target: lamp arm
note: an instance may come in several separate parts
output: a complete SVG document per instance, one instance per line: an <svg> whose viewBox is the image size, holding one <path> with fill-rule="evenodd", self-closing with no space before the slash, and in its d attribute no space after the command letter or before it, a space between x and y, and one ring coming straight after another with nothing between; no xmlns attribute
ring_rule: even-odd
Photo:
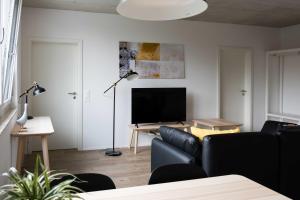
<svg viewBox="0 0 300 200"><path fill-rule="evenodd" d="M104 94L108 92L108 91L117 85L120 81L126 77L127 76L124 76L122 77L117 81L113 84L107 89L104 91Z"/></svg>
<svg viewBox="0 0 300 200"><path fill-rule="evenodd" d="M35 86L36 85L32 86L19 96L19 98L23 97L23 96L28 94Z"/></svg>

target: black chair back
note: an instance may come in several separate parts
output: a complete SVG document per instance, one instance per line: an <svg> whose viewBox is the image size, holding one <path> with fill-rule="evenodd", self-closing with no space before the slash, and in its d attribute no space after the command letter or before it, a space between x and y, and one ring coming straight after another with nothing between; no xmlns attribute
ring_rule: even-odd
<svg viewBox="0 0 300 200"><path fill-rule="evenodd" d="M100 174L89 173L86 173L82 174L77 174L75 175L78 179L74 181L71 185L77 187L85 192L90 192L103 190L116 189L116 187L112 180L108 176ZM56 180L52 182L52 186L54 186L66 180L74 179L74 177L70 176L65 176L60 179Z"/></svg>
<svg viewBox="0 0 300 200"><path fill-rule="evenodd" d="M206 178L207 177L202 168L196 165L190 164L175 164L171 165L168 165L160 167L154 170L151 176L148 185L155 184L163 183L180 181L196 179L202 178Z"/></svg>

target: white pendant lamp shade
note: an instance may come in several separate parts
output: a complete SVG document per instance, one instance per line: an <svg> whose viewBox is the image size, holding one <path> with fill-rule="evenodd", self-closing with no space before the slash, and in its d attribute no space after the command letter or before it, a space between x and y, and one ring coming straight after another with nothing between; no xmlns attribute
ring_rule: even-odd
<svg viewBox="0 0 300 200"><path fill-rule="evenodd" d="M143 20L154 21L158 21L173 20L185 18L200 14L205 11L208 7L207 1L202 0L122 0L117 7L117 12L121 15L129 18Z"/></svg>

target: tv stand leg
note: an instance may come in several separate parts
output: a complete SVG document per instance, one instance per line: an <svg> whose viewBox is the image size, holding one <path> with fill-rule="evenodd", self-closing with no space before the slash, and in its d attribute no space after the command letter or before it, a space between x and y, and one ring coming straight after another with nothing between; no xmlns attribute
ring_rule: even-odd
<svg viewBox="0 0 300 200"><path fill-rule="evenodd" d="M129 142L129 149L131 149L134 137L134 134L135 132L136 131L132 130L130 135Z"/></svg>
<svg viewBox="0 0 300 200"><path fill-rule="evenodd" d="M139 133L136 129L135 134L135 139L134 150L134 154L137 154L138 142L138 135Z"/></svg>

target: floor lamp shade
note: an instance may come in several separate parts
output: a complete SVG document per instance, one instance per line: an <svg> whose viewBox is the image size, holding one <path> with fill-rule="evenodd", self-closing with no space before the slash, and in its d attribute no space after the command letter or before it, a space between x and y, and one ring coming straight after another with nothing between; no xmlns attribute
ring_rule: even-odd
<svg viewBox="0 0 300 200"><path fill-rule="evenodd" d="M129 81L134 79L138 77L138 73L131 70L126 74L126 75L122 77L112 85L106 90L105 89L104 94L108 92L109 90L113 88L113 122L113 145L112 149L109 149L104 153L108 156L118 156L122 155L122 152L120 151L115 150L115 111L116 93L116 87L119 82L124 79L130 80Z"/></svg>
<svg viewBox="0 0 300 200"><path fill-rule="evenodd" d="M130 81L136 79L138 77L138 73L136 72L130 71L125 75L127 80Z"/></svg>

